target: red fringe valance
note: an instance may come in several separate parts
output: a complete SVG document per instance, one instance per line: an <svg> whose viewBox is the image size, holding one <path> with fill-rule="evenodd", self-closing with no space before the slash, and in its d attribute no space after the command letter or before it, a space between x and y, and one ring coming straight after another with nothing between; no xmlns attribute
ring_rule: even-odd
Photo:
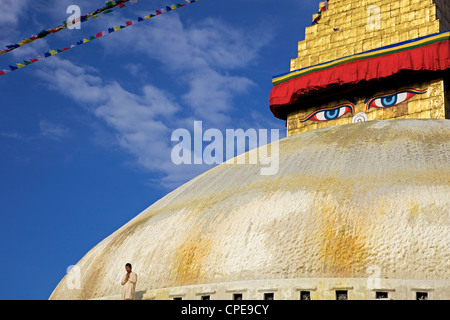
<svg viewBox="0 0 450 320"><path fill-rule="evenodd" d="M346 84L352 84L356 85L361 82L387 78L392 77L406 71L440 71L450 69L450 41L446 40L398 52L386 54L364 59L358 59L344 63L321 70L294 77L286 81L274 85L269 98L270 104L270 108L275 117L286 120L286 108L300 98L304 98L308 95L325 92L329 89L338 86Z"/></svg>

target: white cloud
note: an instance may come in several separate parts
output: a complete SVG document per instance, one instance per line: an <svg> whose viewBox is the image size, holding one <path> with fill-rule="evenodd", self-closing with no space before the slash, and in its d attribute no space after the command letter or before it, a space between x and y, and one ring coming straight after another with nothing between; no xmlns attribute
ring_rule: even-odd
<svg viewBox="0 0 450 320"><path fill-rule="evenodd" d="M3 137L15 139L22 139L22 135L16 132L0 132L0 136Z"/></svg>
<svg viewBox="0 0 450 320"><path fill-rule="evenodd" d="M0 26L3 25L17 24L21 15L25 12L24 10L28 5L28 0L0 0L0 10L1 14L0 21Z"/></svg>
<svg viewBox="0 0 450 320"><path fill-rule="evenodd" d="M105 101L107 98L102 89L103 81L99 76L87 73L90 70L93 74L95 69L91 67L80 67L67 60L64 60L54 56L50 61L44 60L42 63L46 65L43 69L37 69L36 72L38 76L48 81L51 90L56 90L69 97L79 102L96 104Z"/></svg>
<svg viewBox="0 0 450 320"><path fill-rule="evenodd" d="M61 140L61 139L66 137L70 134L70 130L63 125L54 123L48 120L41 120L39 124L41 137L42 136L56 140Z"/></svg>
<svg viewBox="0 0 450 320"><path fill-rule="evenodd" d="M216 127L224 127L231 124L228 114L235 108L234 102L239 95L247 92L251 87L255 85L253 81L243 76L229 74L229 72L241 68L252 66L256 63L260 49L269 42L272 37L268 33L263 37L258 36L254 33L250 33L212 18L197 22L187 28L176 13L151 20L151 26L145 23L139 24L128 29L121 30L124 34L101 42L110 54L129 54L129 50L144 55L161 63L169 73L175 75L185 84L188 91L183 95L184 101L191 109L197 118L206 121Z"/></svg>
<svg viewBox="0 0 450 320"><path fill-rule="evenodd" d="M123 69L124 69L129 72L129 73L135 77L140 76L144 75L142 74L147 74L147 73L144 66L140 64L128 63L124 65L123 64Z"/></svg>
<svg viewBox="0 0 450 320"><path fill-rule="evenodd" d="M103 43L109 46L115 45L117 50L128 50L131 46L134 50L160 61L168 68L175 71L186 70L193 70L207 66L216 69L220 68L228 70L247 66L253 64L257 58L260 49L270 41L271 35L267 34L263 37L227 24L217 19L209 18L196 22L187 28L176 13L154 19L148 24L144 22L122 31L128 35L107 43Z"/></svg>
<svg viewBox="0 0 450 320"><path fill-rule="evenodd" d="M80 103L115 131L117 145L134 156L139 166L160 175L152 181L172 188L194 177L210 167L203 165L174 165L170 159L172 147L170 139L172 131L177 128L186 128L192 132L193 120L201 120L205 122L205 126L219 128L234 127L228 114L233 110L237 95L246 93L254 84L251 79L238 75L229 74L229 72L254 64L258 56L258 52L268 39L261 40L257 37L253 38L234 27L212 19L207 19L190 27L185 27L177 15L168 15L166 19L156 19L150 28L135 26L120 31L122 36L103 37L101 42L107 47L107 53L127 55L131 47L134 54L139 54L160 62L172 76L176 75L187 90L175 96L168 92L149 84L130 90L117 82L102 79L96 69L89 67L81 67L58 57L52 57L52 63L36 71L39 77L47 82L49 87Z"/></svg>
<svg viewBox="0 0 450 320"><path fill-rule="evenodd" d="M249 79L244 77L230 76L225 76L210 68L204 68L206 69L194 71L185 77L189 82L189 92L183 96L185 102L191 106L196 116L208 121L217 127L222 127L230 123L230 117L226 114L233 109L233 100L237 94L246 92L254 83Z"/></svg>
<svg viewBox="0 0 450 320"><path fill-rule="evenodd" d="M29 0L0 0L0 30L2 31L0 34L0 49L6 49L6 45L12 44L22 40L29 36L19 35L19 29L17 26L22 18L24 18L26 11L24 10L28 5ZM17 49L10 52L17 56L18 49ZM30 50L27 50L26 54L30 52ZM20 58L24 55L19 55Z"/></svg>
<svg viewBox="0 0 450 320"><path fill-rule="evenodd" d="M53 57L52 65L37 72L38 76L47 81L49 87L71 98L80 103L115 131L117 145L134 156L139 167L163 175L157 182L171 188L177 186L205 170L207 166L189 166L189 170L184 166L175 166L171 160L171 143L170 139L173 129L187 120L185 119L180 120L173 116L181 108L170 94L151 85L144 85L139 93L132 93L114 81L109 82L89 73L85 68L76 65L66 60L62 60L58 57ZM48 136L61 134L65 132L45 122L41 123L41 130L45 129Z"/></svg>

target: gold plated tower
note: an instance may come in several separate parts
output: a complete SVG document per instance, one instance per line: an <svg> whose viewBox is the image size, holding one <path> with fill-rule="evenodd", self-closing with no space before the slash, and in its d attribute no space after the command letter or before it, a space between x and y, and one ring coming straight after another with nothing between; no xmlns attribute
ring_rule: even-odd
<svg viewBox="0 0 450 320"><path fill-rule="evenodd" d="M432 35L441 34L450 29L450 2L446 0L365 0L358 1L345 0L332 0L320 3L320 9L327 5L327 10L322 11L320 16L314 15L313 20L319 18L318 23L306 28L305 39L298 44L298 57L291 60L290 72L309 68L374 50L379 50L385 47L396 46L401 43ZM398 73L395 77L386 77L378 81L364 82L354 85L342 85L324 95L319 92L314 95L304 95L290 105L282 118L287 120L287 132L288 136L318 128L361 121L380 120L399 118L450 118L449 78L448 69L437 72L426 72L402 75ZM377 68L390 68L384 60ZM336 107L348 105L348 109ZM314 112L324 110L315 116ZM359 113L359 119L353 118ZM393 104L382 104L383 101ZM368 105L371 98L372 105Z"/></svg>

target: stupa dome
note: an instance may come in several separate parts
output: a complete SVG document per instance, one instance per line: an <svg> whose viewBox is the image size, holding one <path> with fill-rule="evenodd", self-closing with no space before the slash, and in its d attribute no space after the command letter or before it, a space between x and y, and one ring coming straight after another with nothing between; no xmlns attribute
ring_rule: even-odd
<svg viewBox="0 0 450 320"><path fill-rule="evenodd" d="M77 264L80 275L80 288L69 286L70 277L66 274L49 299L119 299L125 263L130 262L138 276L137 299L170 299L177 296L187 299L198 299L207 293L213 299L232 299L233 293L242 293L244 299L262 299L264 292L273 292L276 299L299 299L300 292L308 291L312 299L335 299L336 290L346 290L349 299L374 299L376 291L386 291L393 299L414 299L417 291L425 291L437 299L450 299L450 224L450 119L395 119L327 127L294 135L279 141L279 169L277 174L266 176L260 174L261 164L221 164L191 180L156 202L90 250Z"/></svg>

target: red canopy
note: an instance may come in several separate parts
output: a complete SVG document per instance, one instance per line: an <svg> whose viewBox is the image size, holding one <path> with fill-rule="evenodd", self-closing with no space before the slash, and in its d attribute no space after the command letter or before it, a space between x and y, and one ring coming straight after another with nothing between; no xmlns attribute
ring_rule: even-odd
<svg viewBox="0 0 450 320"><path fill-rule="evenodd" d="M385 79L403 74L409 71L435 71L450 70L450 31L442 33L370 51L339 59L326 63L298 70L273 78L274 85L269 98L271 110L275 117L286 120L288 107L300 99L304 99L310 95L319 93L324 94L330 90L343 85L355 85L364 81L368 81Z"/></svg>

